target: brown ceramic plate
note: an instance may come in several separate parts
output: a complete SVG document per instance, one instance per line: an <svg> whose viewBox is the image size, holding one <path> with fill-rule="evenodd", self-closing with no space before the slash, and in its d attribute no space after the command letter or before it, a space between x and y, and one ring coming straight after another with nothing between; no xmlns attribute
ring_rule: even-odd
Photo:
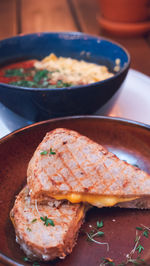
<svg viewBox="0 0 150 266"><path fill-rule="evenodd" d="M26 182L26 171L28 163L35 149L42 139L46 132L58 127L63 127L76 130L103 145L122 159L127 161L132 164L136 164L142 169L150 173L150 127L134 122L126 121L118 119L105 117L89 117L73 117L62 119L57 119L39 123L19 130L7 136L0 140L0 181L1 185L0 194L0 252L1 250L0 258L3 265L26 265L22 258L25 256L15 241L15 236L13 227L9 218L9 213L14 203L15 197ZM135 244L135 237L136 227L142 224L150 228L150 210L139 210L112 208L92 208L87 214L85 222L80 231L77 243L72 253L63 260L57 260L46 265L68 266L89 265L99 266L103 257L106 258L112 258L117 265L126 259L126 254L130 253ZM107 252L105 245L100 245L87 241L84 231L88 232L92 229L88 225L96 226L96 222L103 220L104 225L101 229L104 233L103 237L99 238L100 241L109 243L109 252ZM140 242L144 249L140 254L143 259L149 260L148 265L150 265L150 239L142 236ZM134 255L135 257L139 256L137 250ZM41 266L46 264L40 263ZM31 263L27 265L34 265Z"/></svg>

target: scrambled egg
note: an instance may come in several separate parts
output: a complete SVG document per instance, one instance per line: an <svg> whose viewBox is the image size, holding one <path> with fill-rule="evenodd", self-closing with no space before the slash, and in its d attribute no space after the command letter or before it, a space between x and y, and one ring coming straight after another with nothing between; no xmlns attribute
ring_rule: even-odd
<svg viewBox="0 0 150 266"><path fill-rule="evenodd" d="M74 59L70 58L58 57L55 54L51 53L50 55L46 57L41 61L37 61L34 66L38 69L46 69L51 72L51 79L55 84L58 80L62 80L64 82L69 83L73 85L80 85L92 83L107 79L111 77L115 74L109 72L107 67L105 66L99 65L92 63L86 62L82 60L81 61Z"/></svg>

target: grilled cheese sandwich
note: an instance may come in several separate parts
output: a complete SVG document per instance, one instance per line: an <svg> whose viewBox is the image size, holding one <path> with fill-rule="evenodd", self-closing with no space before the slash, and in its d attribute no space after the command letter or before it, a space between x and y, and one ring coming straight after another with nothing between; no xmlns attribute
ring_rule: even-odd
<svg viewBox="0 0 150 266"><path fill-rule="evenodd" d="M89 204L99 207L107 207L116 206L128 208L150 208L150 175L139 169L121 160L100 145L74 131L60 128L48 133L39 145L29 163L27 171L27 181L28 185L20 192L11 211L10 216L16 232L16 240L29 258L33 260L39 259L46 261L64 257L71 252L76 240L79 229L84 219L85 212L89 208Z"/></svg>
<svg viewBox="0 0 150 266"><path fill-rule="evenodd" d="M139 169L121 160L102 146L86 137L74 131L60 128L47 133L43 140L37 148L29 164L27 172L27 180L30 191L30 195L32 199L42 200L46 197L52 197L58 200L65 199L73 203L86 202L98 207L109 206L115 206L121 203L124 204L132 201L138 203L146 196L150 198L150 175Z"/></svg>
<svg viewBox="0 0 150 266"><path fill-rule="evenodd" d="M26 254L29 259L35 260L37 259L45 261L52 260L58 257L63 258L72 251L75 244L79 229L84 219L85 211L86 207L82 204L73 204L66 202L62 202L59 204L52 199L45 204L38 204L38 207L30 200L28 187L26 186L18 195L13 208L10 213L10 217L14 226L16 234L16 240ZM45 223L49 221L50 223Z"/></svg>

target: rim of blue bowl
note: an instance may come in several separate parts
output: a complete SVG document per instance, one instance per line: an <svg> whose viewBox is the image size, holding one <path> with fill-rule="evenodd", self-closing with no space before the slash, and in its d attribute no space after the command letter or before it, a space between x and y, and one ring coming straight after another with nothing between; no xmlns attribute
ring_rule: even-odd
<svg viewBox="0 0 150 266"><path fill-rule="evenodd" d="M69 32L65 31L67 32L39 32L27 34L19 34L10 38L7 38L0 41L0 43L2 42L20 37L31 36L37 36L41 37L43 35L57 35L61 34L65 36L65 35L76 36L81 36L102 41L106 41L115 45L122 49L125 53L127 57L128 60L127 61L122 68L111 77L101 81L90 83L89 84L72 86L65 88L67 87L57 88L40 88L24 87L12 85L0 82L0 85L12 89L33 91L43 91L41 92L48 91L58 91L62 90L62 91L74 90L78 90L76 89L91 87L91 84L94 85L104 84L111 80L112 80L122 74L124 71L129 69L131 61L131 58L129 53L125 47L117 42L112 40L112 39L107 38L96 35L89 34L80 32Z"/></svg>

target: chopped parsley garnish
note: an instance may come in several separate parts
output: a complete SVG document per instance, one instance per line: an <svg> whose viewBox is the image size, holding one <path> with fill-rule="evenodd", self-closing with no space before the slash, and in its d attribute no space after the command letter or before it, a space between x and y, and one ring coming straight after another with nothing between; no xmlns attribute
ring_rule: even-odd
<svg viewBox="0 0 150 266"><path fill-rule="evenodd" d="M57 88L62 87L69 87L73 85L71 83L63 82L62 80L58 80L56 84L56 87L59 87Z"/></svg>
<svg viewBox="0 0 150 266"><path fill-rule="evenodd" d="M48 88L56 88L58 87L54 84L55 85L48 85Z"/></svg>
<svg viewBox="0 0 150 266"><path fill-rule="evenodd" d="M65 87L69 87L73 85L70 83L63 83L64 88Z"/></svg>
<svg viewBox="0 0 150 266"><path fill-rule="evenodd" d="M5 77L13 77L16 76L14 77L19 76L24 76L24 69L22 68L18 68L20 69L7 69L5 72Z"/></svg>
<svg viewBox="0 0 150 266"><path fill-rule="evenodd" d="M9 70L9 68L4 70L4 76L6 79L6 83L17 86L33 88L49 88L51 89L56 88L60 88L69 87L73 85L72 83L68 82L64 82L64 81L60 79L56 81L53 77L52 74L60 71L56 69L57 70L52 71L45 69L37 69L34 65L30 67L11 68Z"/></svg>
<svg viewBox="0 0 150 266"><path fill-rule="evenodd" d="M40 218L44 223L44 225L49 226L49 225L54 226L55 226L55 225L52 219L50 219L46 216L44 217L40 217Z"/></svg>
<svg viewBox="0 0 150 266"><path fill-rule="evenodd" d="M17 80L19 81L14 81L9 83L9 84L17 86L26 87L35 87L35 83L33 81L25 80Z"/></svg>
<svg viewBox="0 0 150 266"><path fill-rule="evenodd" d="M37 83L41 81L41 79L45 78L45 76L46 78L49 72L48 70L44 69L45 70L40 70L35 73L37 74L35 74L33 79L35 83L36 82Z"/></svg>

